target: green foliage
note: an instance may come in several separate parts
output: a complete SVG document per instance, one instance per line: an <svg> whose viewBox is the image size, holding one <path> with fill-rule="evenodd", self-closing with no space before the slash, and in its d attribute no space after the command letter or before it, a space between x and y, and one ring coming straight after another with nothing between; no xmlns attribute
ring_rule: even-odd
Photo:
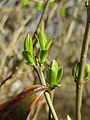
<svg viewBox="0 0 90 120"><path fill-rule="evenodd" d="M27 35L24 42L24 51L22 53L23 56L26 61L31 64L34 64L34 56L33 49L32 38L28 35Z"/></svg>
<svg viewBox="0 0 90 120"><path fill-rule="evenodd" d="M52 43L52 39L48 40L45 46L45 48L47 51L50 47Z"/></svg>
<svg viewBox="0 0 90 120"><path fill-rule="evenodd" d="M90 77L90 65L89 64L85 64L85 67L84 74L85 72L84 76L84 80L88 80Z"/></svg>
<svg viewBox="0 0 90 120"><path fill-rule="evenodd" d="M48 51L46 50L40 50L40 62L41 64L45 62L47 58L48 54Z"/></svg>
<svg viewBox="0 0 90 120"><path fill-rule="evenodd" d="M20 0L20 1L23 6L27 6L28 5L30 0Z"/></svg>
<svg viewBox="0 0 90 120"><path fill-rule="evenodd" d="M61 17L65 17L66 12L65 14L65 8L63 7L60 8L60 13Z"/></svg>
<svg viewBox="0 0 90 120"><path fill-rule="evenodd" d="M28 35L30 34L28 34L25 39L24 44L24 50L29 51L31 54L33 58L33 47L32 38Z"/></svg>
<svg viewBox="0 0 90 120"><path fill-rule="evenodd" d="M79 64L77 63L75 63L72 68L72 75L74 78L74 80L77 80L78 74Z"/></svg>
<svg viewBox="0 0 90 120"><path fill-rule="evenodd" d="M29 51L23 51L22 54L25 60L27 60L28 63L33 64L34 62L34 60L31 55Z"/></svg>
<svg viewBox="0 0 90 120"><path fill-rule="evenodd" d="M40 50L41 49L45 50L45 48L47 41L46 35L43 33L45 32L39 31L37 38L40 46Z"/></svg>
<svg viewBox="0 0 90 120"><path fill-rule="evenodd" d="M42 31L38 31L38 35L37 33L36 37L40 46L40 62L41 64L45 62L46 62L46 61L48 54L48 50L50 47L52 43L52 39L48 40L47 39L47 38L44 32Z"/></svg>
<svg viewBox="0 0 90 120"><path fill-rule="evenodd" d="M46 73L46 77L47 75L46 81L51 89L56 89L54 88L58 86L63 74L63 70L60 66L59 68L58 65L56 61L54 60L53 60L50 65L51 66L47 69Z"/></svg>
<svg viewBox="0 0 90 120"><path fill-rule="evenodd" d="M79 68L79 63L75 63L73 66L72 71L72 75L75 81L76 79L77 81ZM89 64L85 64L84 69L84 77L83 78L84 80L88 80L90 77L90 65Z"/></svg>
<svg viewBox="0 0 90 120"><path fill-rule="evenodd" d="M37 2L35 5L36 12L37 11L42 9L42 3Z"/></svg>

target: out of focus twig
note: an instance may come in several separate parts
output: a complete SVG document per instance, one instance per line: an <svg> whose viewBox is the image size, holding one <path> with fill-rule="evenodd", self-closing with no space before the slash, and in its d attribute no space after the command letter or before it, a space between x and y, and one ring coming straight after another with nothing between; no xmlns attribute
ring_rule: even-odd
<svg viewBox="0 0 90 120"><path fill-rule="evenodd" d="M74 9L72 17L74 17L71 19L73 19L70 23L68 30L68 31L64 40L64 43L67 43L70 39L75 25L78 14L78 12L80 8L81 2L83 0L76 0L78 1L74 1L76 2L76 7L75 5Z"/></svg>

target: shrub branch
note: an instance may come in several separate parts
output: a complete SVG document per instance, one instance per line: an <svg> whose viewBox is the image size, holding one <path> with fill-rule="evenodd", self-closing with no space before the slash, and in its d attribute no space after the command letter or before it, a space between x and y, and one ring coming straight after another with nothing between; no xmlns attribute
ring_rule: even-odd
<svg viewBox="0 0 90 120"><path fill-rule="evenodd" d="M87 20L84 36L83 41L81 54L80 63L78 77L76 84L76 120L81 120L81 113L82 99L82 95L84 82L83 78L84 74L84 66L86 61L86 57L87 55L89 42L90 36L90 0L89 0L86 7L87 7Z"/></svg>
<svg viewBox="0 0 90 120"><path fill-rule="evenodd" d="M50 93L45 92L45 97L48 105L50 109L52 115L54 119L54 120L58 120L58 118L53 105L51 98L49 94ZM43 74L42 67L38 66L40 67L34 66L35 69L37 73L39 78L42 85L46 85L45 79Z"/></svg>

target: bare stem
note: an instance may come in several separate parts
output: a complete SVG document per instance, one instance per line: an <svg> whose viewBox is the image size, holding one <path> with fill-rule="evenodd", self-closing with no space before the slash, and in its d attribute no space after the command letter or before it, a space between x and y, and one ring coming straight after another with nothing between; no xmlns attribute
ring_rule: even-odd
<svg viewBox="0 0 90 120"><path fill-rule="evenodd" d="M49 107L49 111L48 120L53 120L53 117L51 113L51 109ZM51 100L53 104L54 92L53 90L50 94Z"/></svg>
<svg viewBox="0 0 90 120"><path fill-rule="evenodd" d="M88 51L88 47L90 36L90 0L88 1L87 10L87 20L84 36L83 41L81 54L80 63L78 77L76 84L76 120L81 120L81 113L82 99L82 95L84 82L83 78L84 74L84 67L86 60L87 53Z"/></svg>
<svg viewBox="0 0 90 120"><path fill-rule="evenodd" d="M51 0L47 0L42 12L39 22L34 33L32 38L34 39L35 35L37 32L37 31L40 27L42 23L46 12L49 4ZM36 38L34 41L34 45L32 46L35 46L36 42Z"/></svg>
<svg viewBox="0 0 90 120"><path fill-rule="evenodd" d="M48 105L51 111L52 117L53 115L54 120L58 120L58 118L53 105L52 102L51 98L49 94L50 93L45 92L45 97ZM42 71L42 68L40 67L37 68L35 65L34 67L39 77L40 81L42 85L46 85L45 79Z"/></svg>

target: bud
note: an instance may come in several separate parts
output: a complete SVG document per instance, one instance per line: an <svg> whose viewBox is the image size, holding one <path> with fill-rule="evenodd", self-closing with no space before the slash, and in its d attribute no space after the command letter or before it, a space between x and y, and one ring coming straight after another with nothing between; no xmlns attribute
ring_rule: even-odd
<svg viewBox="0 0 90 120"><path fill-rule="evenodd" d="M47 69L46 76L47 74L47 79L46 82L50 85L48 86L52 89L55 89L56 86L58 86L63 74L63 69L60 67L59 69L57 62L54 60L53 60L50 65L51 66Z"/></svg>
<svg viewBox="0 0 90 120"><path fill-rule="evenodd" d="M74 78L74 80L77 80L78 76L79 68L79 63L75 63L73 66L72 71L72 75ZM83 78L84 80L88 80L90 77L90 65L89 64L85 64L84 69L84 77Z"/></svg>
<svg viewBox="0 0 90 120"><path fill-rule="evenodd" d="M40 49L45 50L45 48L47 41L46 35L43 33L45 32L39 31L38 35L36 37L38 40L40 47Z"/></svg>
<svg viewBox="0 0 90 120"><path fill-rule="evenodd" d="M28 63L33 64L34 62L34 58L33 47L32 38L28 35L27 35L24 42L24 52L23 50L22 54L24 58L25 59L26 59Z"/></svg>
<svg viewBox="0 0 90 120"><path fill-rule="evenodd" d="M39 30L38 31L38 32L36 36L37 39L39 43L40 47L40 63L42 63L46 62L46 61L48 54L48 50L50 47L52 43L52 39L47 41L46 35L44 34L45 33Z"/></svg>
<svg viewBox="0 0 90 120"><path fill-rule="evenodd" d="M89 64L85 64L84 75L84 80L88 80L90 77L90 65Z"/></svg>
<svg viewBox="0 0 90 120"><path fill-rule="evenodd" d="M40 63L43 64L46 60L48 55L48 51L46 50L40 50Z"/></svg>
<svg viewBox="0 0 90 120"><path fill-rule="evenodd" d="M78 74L79 64L77 63L76 62L73 66L72 71L72 75L74 78L74 80L77 80Z"/></svg>

